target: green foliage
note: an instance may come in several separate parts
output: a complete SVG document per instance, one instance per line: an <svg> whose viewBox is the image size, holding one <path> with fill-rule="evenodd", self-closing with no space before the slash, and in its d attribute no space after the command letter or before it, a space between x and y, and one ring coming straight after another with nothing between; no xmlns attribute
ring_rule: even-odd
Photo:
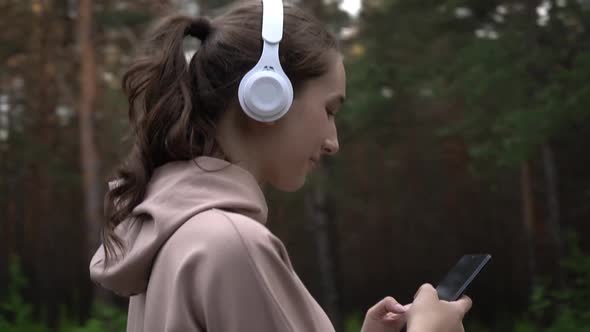
<svg viewBox="0 0 590 332"><path fill-rule="evenodd" d="M127 317L125 312L98 302L95 302L93 308L91 318L82 325L69 319L67 315L62 315L60 327L60 332L107 332L105 331L121 332L125 331Z"/></svg>
<svg viewBox="0 0 590 332"><path fill-rule="evenodd" d="M520 10L509 10L501 16L497 11L498 3L472 0L432 1L418 1L401 0L382 2L365 10L366 23L363 27L362 42L367 47L363 60L352 64L350 69L352 80L356 75L358 82L351 81L349 104L353 114L371 114L373 104L380 99L378 93L380 86L388 86L398 93L389 106L407 112L420 112L421 105L406 101L423 99L421 90L428 89L431 100L441 108L449 107L461 109L462 119L440 129L440 135L460 135L467 141L473 169L476 173L490 176L514 169L522 162L533 158L542 146L570 131L572 127L590 118L590 87L586 78L590 75L589 55L585 50L589 47L586 29L579 28L589 21L589 11L569 2L551 10L552 23L545 26L538 25L534 6L525 6ZM485 28L496 34L494 38L476 37L476 32ZM456 8L463 8L471 13L468 17L460 18L456 16ZM406 102L399 105L400 97L404 95Z"/></svg>
<svg viewBox="0 0 590 332"><path fill-rule="evenodd" d="M571 232L567 235L568 254L561 264L567 274L567 279L571 281L566 283L561 289L550 289L548 280L538 281L532 292L528 316L516 324L514 330L516 332L541 331L548 332L578 332L590 330L590 310L587 304L587 300L590 293L590 256L583 254L579 247L575 233ZM551 323L545 324L549 317Z"/></svg>
<svg viewBox="0 0 590 332"><path fill-rule="evenodd" d="M446 74L451 83L447 92L449 96L460 97L468 111L461 131L470 141L472 158L479 162L479 168L514 168L523 161L531 158L542 145L569 130L575 124L588 119L590 102L587 82L580 77L588 77L589 70L586 52L578 52L577 44L586 43L572 40L569 44L563 45L569 52L556 53L550 51L563 37L555 35L559 25L553 25L544 28L535 26L526 15L522 16L514 15L504 26L496 27L500 37L496 40L472 38L459 49ZM570 30L563 33L575 33Z"/></svg>
<svg viewBox="0 0 590 332"><path fill-rule="evenodd" d="M538 331L532 322L528 320L523 319L515 323L514 330L514 332L536 332Z"/></svg>
<svg viewBox="0 0 590 332"><path fill-rule="evenodd" d="M12 256L10 260L9 269L10 282L7 289L8 293L6 298L0 304L1 315L0 316L0 331L12 332L23 331L37 332L38 331L45 331L45 328L41 325L31 322L32 306L24 301L21 295L21 289L27 285L27 279L22 275L20 261L17 256Z"/></svg>
<svg viewBox="0 0 590 332"><path fill-rule="evenodd" d="M10 279L7 296L0 303L0 331L5 332L47 332L51 330L40 322L35 322L32 316L32 305L24 301L21 294L22 290L27 284L27 280L23 275L18 257L13 255L9 267ZM59 332L110 332L125 331L126 325L126 313L122 310L105 305L99 302L95 302L93 306L91 318L81 325L74 319L71 316L65 309L61 311L59 327Z"/></svg>
<svg viewBox="0 0 590 332"><path fill-rule="evenodd" d="M357 332L361 330L363 321L362 315L358 312L356 312L347 316L344 323L344 331L347 332Z"/></svg>

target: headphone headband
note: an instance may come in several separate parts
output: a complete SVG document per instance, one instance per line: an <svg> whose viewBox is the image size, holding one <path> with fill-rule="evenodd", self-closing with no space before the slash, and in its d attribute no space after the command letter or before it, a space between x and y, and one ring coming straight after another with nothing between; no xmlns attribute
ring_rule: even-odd
<svg viewBox="0 0 590 332"><path fill-rule="evenodd" d="M266 42L273 43L278 43L282 40L283 26L283 5L281 0L262 0L263 4L262 32L262 37Z"/></svg>

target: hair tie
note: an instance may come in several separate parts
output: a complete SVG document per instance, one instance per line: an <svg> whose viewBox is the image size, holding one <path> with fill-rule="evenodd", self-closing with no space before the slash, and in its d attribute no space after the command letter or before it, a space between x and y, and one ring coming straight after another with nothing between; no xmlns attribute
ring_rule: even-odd
<svg viewBox="0 0 590 332"><path fill-rule="evenodd" d="M189 35L201 40L201 42L205 41L212 29L210 20L205 17L198 17L191 22L185 31L185 35Z"/></svg>

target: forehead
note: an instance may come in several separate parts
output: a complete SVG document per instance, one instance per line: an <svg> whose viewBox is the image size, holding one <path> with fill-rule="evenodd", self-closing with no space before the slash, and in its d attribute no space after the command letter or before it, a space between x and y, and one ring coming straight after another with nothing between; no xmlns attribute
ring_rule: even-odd
<svg viewBox="0 0 590 332"><path fill-rule="evenodd" d="M311 95L315 98L319 97L323 99L328 98L332 98L341 96L345 96L346 84L346 74L341 55L336 52L332 52L328 57L328 71L321 76L306 82L303 95Z"/></svg>
<svg viewBox="0 0 590 332"><path fill-rule="evenodd" d="M346 74L341 54L334 52L329 56L329 64L328 71L324 75L319 78L320 83L325 90L325 92L331 95L338 95L345 96L346 84Z"/></svg>

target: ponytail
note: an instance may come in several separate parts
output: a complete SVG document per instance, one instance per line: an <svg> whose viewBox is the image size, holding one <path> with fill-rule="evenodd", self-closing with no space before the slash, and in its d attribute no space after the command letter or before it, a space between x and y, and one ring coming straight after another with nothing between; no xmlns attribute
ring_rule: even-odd
<svg viewBox="0 0 590 332"><path fill-rule="evenodd" d="M206 18L193 18L182 15L175 15L162 20L151 32L143 55L125 72L122 81L122 88L128 98L129 104L128 114L131 125L133 142L132 149L126 161L118 168L116 184L108 192L105 197L105 209L106 219L101 231L101 235L105 250L105 267L112 255L116 256L115 245L120 249L124 249L122 243L113 230L132 213L133 208L143 200L150 179L155 168L174 160L187 160L199 155L213 153L217 146L213 138L215 118L210 117L211 112L197 112L199 105L199 96L196 81L190 77L183 46L184 37L189 35L199 39L203 48L212 29L211 22Z"/></svg>

